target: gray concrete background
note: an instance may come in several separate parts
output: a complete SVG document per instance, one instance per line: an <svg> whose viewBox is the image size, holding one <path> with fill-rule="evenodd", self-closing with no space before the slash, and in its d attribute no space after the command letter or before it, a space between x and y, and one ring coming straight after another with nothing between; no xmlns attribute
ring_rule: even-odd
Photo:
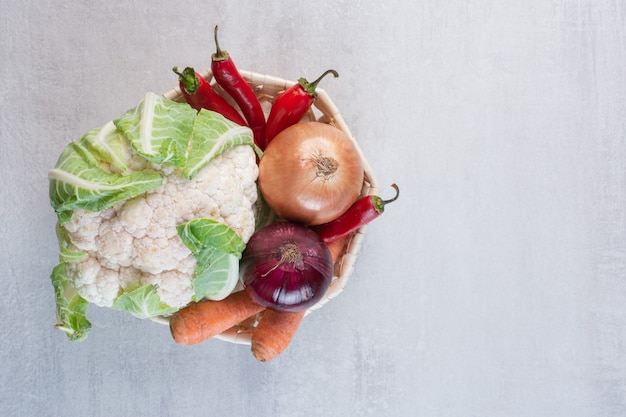
<svg viewBox="0 0 626 417"><path fill-rule="evenodd" d="M626 413L626 2L609 0L321 1L312 3L253 1L0 2L0 185L0 269L2 320L0 355L0 416L392 416L461 417L618 416ZM172 65L207 68L213 51L212 28L221 25L221 41L240 67L285 78L313 77L332 67L341 75L324 83L374 168L382 188L397 181L403 195L369 229L353 277L341 296L307 318L287 352L272 364L257 364L246 347L215 340L189 348L174 345L165 327L95 306L87 310L94 327L86 342L73 344L54 328L54 300L48 275L58 259L54 214L47 200L47 174L65 144L133 107L147 91L164 92L175 85Z"/></svg>

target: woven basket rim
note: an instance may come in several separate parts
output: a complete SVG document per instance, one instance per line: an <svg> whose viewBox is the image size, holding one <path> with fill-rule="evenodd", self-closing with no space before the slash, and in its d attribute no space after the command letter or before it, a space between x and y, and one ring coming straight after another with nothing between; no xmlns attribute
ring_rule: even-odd
<svg viewBox="0 0 626 417"><path fill-rule="evenodd" d="M378 186L375 175L368 161L340 112L327 93L323 88L316 88L317 97L313 104L313 109L310 113L311 120L322 122L336 127L343 131L353 142L360 155L364 171L364 179L362 187L361 196L378 194ZM337 296L343 291L354 270L356 260L360 251L365 234L367 226L363 226L353 233L335 264L335 272L330 286L323 299L309 309L306 314L318 309ZM270 101L281 92L294 85L296 81L245 70L240 70L241 74L259 97ZM214 337L232 343L250 345L250 340L257 318L254 317L240 324ZM164 98L175 101L185 101L179 86L163 94ZM206 70L200 74L210 83L213 78L211 70ZM217 92L230 99L219 86L213 83ZM155 321L167 324L167 318L156 318Z"/></svg>

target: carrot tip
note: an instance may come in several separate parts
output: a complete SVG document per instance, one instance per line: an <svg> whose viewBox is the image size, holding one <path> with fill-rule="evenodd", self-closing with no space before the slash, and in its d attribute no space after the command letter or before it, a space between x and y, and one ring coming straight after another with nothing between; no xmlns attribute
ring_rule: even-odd
<svg viewBox="0 0 626 417"><path fill-rule="evenodd" d="M263 347L256 344L251 345L251 350L253 355L258 361L263 362L268 362L270 361L277 356L279 356L274 352L269 352L268 349Z"/></svg>

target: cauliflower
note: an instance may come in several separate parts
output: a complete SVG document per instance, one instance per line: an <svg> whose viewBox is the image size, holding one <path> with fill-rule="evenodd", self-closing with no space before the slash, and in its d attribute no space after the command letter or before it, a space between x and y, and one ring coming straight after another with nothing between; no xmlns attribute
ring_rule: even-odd
<svg viewBox="0 0 626 417"><path fill-rule="evenodd" d="M57 303L57 327L66 332L70 340L83 340L90 326L84 315L87 303L124 310L142 318L171 313L200 298L222 298L232 291L237 281L238 258L254 231L258 172L251 131L246 127L236 125L216 113L204 111L198 113L186 104L175 103L149 92L140 104L120 118L87 133L80 141L69 143L50 173L50 199L59 219L58 233L61 251L61 263L54 269L52 277ZM214 243L213 235L228 236L226 243Z"/></svg>
<svg viewBox="0 0 626 417"><path fill-rule="evenodd" d="M176 226L198 218L209 218L225 224L235 231L246 243L254 231L254 207L257 197L256 179L258 174L254 151L249 146L236 146L220 154L191 180L185 180L177 170L164 176L162 186L100 212L92 212L82 209L75 209L70 220L62 225L76 251L83 251L88 254L82 261L66 265L66 273L80 295L88 301L100 306L111 307L120 293L149 283L156 285L161 301L169 306L180 308L192 301L194 293L191 283L197 264L194 256L177 234Z"/></svg>

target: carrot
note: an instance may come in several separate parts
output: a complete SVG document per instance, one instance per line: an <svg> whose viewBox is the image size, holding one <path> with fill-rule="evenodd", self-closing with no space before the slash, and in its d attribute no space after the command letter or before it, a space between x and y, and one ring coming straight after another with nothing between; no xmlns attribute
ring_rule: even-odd
<svg viewBox="0 0 626 417"><path fill-rule="evenodd" d="M295 334L305 314L305 311L293 312L271 310L267 309L260 318L256 329L251 338L251 350L256 359L262 362L266 362L270 361L276 357L289 345Z"/></svg>
<svg viewBox="0 0 626 417"><path fill-rule="evenodd" d="M263 313L251 338L251 350L256 359L263 362L270 361L280 354L289 345L295 334L304 316L305 311L299 312L286 312L267 309ZM328 244L329 249L334 263L336 263L339 257L345 253L345 246L352 236L345 236Z"/></svg>
<svg viewBox="0 0 626 417"><path fill-rule="evenodd" d="M190 304L177 312L170 319L169 325L172 336L177 343L187 345L197 344L210 338L226 330L249 317L262 311L263 307L253 301L245 290L233 293L221 301L204 300Z"/></svg>
<svg viewBox="0 0 626 417"><path fill-rule="evenodd" d="M339 239L329 243L327 245L331 253L332 258L334 263L336 263L339 257L344 253L346 245L351 236L346 236Z"/></svg>

